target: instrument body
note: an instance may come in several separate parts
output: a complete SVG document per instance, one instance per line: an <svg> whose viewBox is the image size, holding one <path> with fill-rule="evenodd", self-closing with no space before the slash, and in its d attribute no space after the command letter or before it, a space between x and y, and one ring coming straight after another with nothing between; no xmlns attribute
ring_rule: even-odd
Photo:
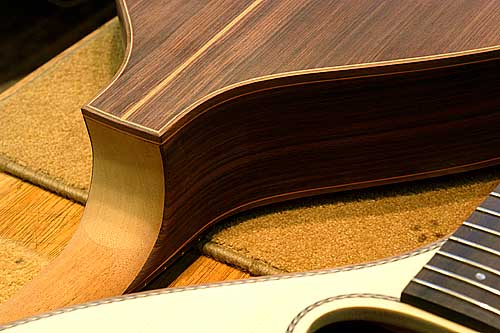
<svg viewBox="0 0 500 333"><path fill-rule="evenodd" d="M82 109L91 140L94 158L92 182L87 206L79 229L63 254L46 269L46 273L26 286L0 310L0 323L67 305L137 290L196 241L204 230L238 211L298 197L431 177L499 164L500 124L500 36L497 23L500 18L500 3L490 0L469 3L416 1L403 6L396 2L350 1L228 1L205 2L128 0L118 2L127 48L125 60L113 82ZM474 28L481 21L481 31Z"/></svg>
<svg viewBox="0 0 500 333"><path fill-rule="evenodd" d="M100 141L92 136L93 128L111 127L159 149L161 162L147 167L163 174L164 191L158 198L163 200L162 219L153 223L158 236L143 267L127 291L135 290L170 263L205 230L230 215L259 206L300 197L457 173L498 164L500 157L495 147L500 141L497 125L500 121L499 46L488 44L500 39L496 25L476 39L464 41L460 26L471 18L495 22L497 4L488 0L465 8L455 4L435 4L429 7L425 2L404 6L382 1L379 5L365 0L353 7L352 2L282 1L223 1L206 4L171 1L167 4L136 0L119 3L128 45L126 61L113 82L82 109L95 151L106 146L107 139ZM434 45L425 38L436 37L412 19L411 23L419 49L409 50L403 35L388 27L407 24L409 14L425 21L434 10L443 14L433 26L434 33L446 28L455 32ZM142 20L141 13L147 8L166 21L160 27ZM357 28L363 37L364 53L355 46L361 36L346 29L363 20ZM197 28L201 25L213 27L205 35ZM149 36L153 33L162 36L160 44ZM116 160L113 167L118 170L123 161ZM492 16L485 16L485 9L493 10ZM325 13L322 21L317 20L319 13ZM223 14L214 15L223 6ZM342 47L333 43L342 39ZM154 46L155 52L143 52ZM382 49L381 42L391 45Z"/></svg>
<svg viewBox="0 0 500 333"><path fill-rule="evenodd" d="M390 315L381 315L384 311L400 313L398 325L408 325L419 332L474 332L467 328L404 304L397 302L404 287L437 250L440 244L435 244L416 252L400 257L357 267L317 272L268 277L175 289L169 289L123 296L117 298L94 302L19 321L5 327L7 332L30 332L70 330L77 332L116 330L123 332L163 332L168 331L205 332L308 332L320 322L324 325L328 322L350 319L375 319L391 322ZM369 312L375 313L377 318L370 317ZM324 315L329 315L329 319L325 321Z"/></svg>

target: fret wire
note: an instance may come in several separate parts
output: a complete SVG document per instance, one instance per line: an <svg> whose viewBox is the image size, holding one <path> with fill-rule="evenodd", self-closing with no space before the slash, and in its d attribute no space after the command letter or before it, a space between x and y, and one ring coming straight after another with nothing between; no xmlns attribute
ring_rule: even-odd
<svg viewBox="0 0 500 333"><path fill-rule="evenodd" d="M464 258L453 254L442 250L440 250L436 253L438 254L463 263L467 264L471 266L476 267L485 271L487 271L494 274L498 276L500 276L500 271L497 270L491 267L487 266L484 265L469 259Z"/></svg>
<svg viewBox="0 0 500 333"><path fill-rule="evenodd" d="M496 197L496 198L500 198L500 193L494 191L490 193L490 195Z"/></svg>
<svg viewBox="0 0 500 333"><path fill-rule="evenodd" d="M415 278L411 280L413 282L441 292L443 293L459 299L466 302L482 308L488 311L500 316L500 311L494 307L490 305L476 300L472 298L454 291L434 284L430 282L422 280L418 278Z"/></svg>
<svg viewBox="0 0 500 333"><path fill-rule="evenodd" d="M495 236L499 236L500 238L500 232L497 231L483 226L471 223L471 222L466 221L462 224L465 225L475 229L480 230L493 235Z"/></svg>
<svg viewBox="0 0 500 333"><path fill-rule="evenodd" d="M500 218L500 212L496 212L496 211L481 207L477 207L476 209L477 211L485 213L493 216L498 217Z"/></svg>
<svg viewBox="0 0 500 333"><path fill-rule="evenodd" d="M486 246L481 245L474 242L463 239L459 237L454 236L450 236L449 239L450 240L458 242L472 247L487 252L491 253L497 256L500 256L500 251L490 248Z"/></svg>
<svg viewBox="0 0 500 333"><path fill-rule="evenodd" d="M496 289L478 282L449 271L430 265L426 264L424 268L438 273L449 277L463 282L474 286L487 291L494 294L498 296L500 296L500 291Z"/></svg>

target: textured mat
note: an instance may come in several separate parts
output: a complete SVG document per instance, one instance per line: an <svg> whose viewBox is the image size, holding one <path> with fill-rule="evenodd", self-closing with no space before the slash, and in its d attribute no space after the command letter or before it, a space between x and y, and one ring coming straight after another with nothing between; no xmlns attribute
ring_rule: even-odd
<svg viewBox="0 0 500 333"><path fill-rule="evenodd" d="M57 192L63 193L77 201L84 202L89 184L91 169L91 150L90 143L81 114L80 107L108 83L120 65L123 52L119 25L117 18L107 24L55 58L3 93L0 98L0 162L7 171Z"/></svg>
<svg viewBox="0 0 500 333"><path fill-rule="evenodd" d="M303 199L263 208L239 216L210 235L212 242L235 250L243 255L270 263L275 267L287 272L308 270L340 266L366 262L412 250L444 237L454 231L484 199L487 194L500 182L500 168L466 174L402 185L392 185L374 189L348 192Z"/></svg>
<svg viewBox="0 0 500 333"><path fill-rule="evenodd" d="M267 207L236 216L212 232L200 247L206 253L221 261L232 264L258 275L290 271L299 271L344 265L368 261L405 252L441 238L453 231L483 199L500 179L499 168L464 175L402 185L385 186L374 190L356 191L300 200ZM90 146L79 109L84 102L89 100L109 81L120 64L122 53L118 21L113 20L5 92L0 97L0 167L10 173L83 203L89 183L91 160Z"/></svg>

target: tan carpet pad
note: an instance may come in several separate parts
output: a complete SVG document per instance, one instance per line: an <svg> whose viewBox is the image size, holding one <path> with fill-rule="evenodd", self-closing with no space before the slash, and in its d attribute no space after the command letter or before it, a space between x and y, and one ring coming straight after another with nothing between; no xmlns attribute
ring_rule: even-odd
<svg viewBox="0 0 500 333"><path fill-rule="evenodd" d="M115 19L79 43L40 68L23 80L3 93L0 102L0 156L32 171L59 184L53 184L86 191L89 186L91 170L91 150L90 143L81 114L80 107L94 96L109 82L121 63L123 53L118 20ZM15 170L6 170L12 172L16 174ZM78 202L84 200L77 197ZM29 179L36 183L36 179ZM57 187L52 189L58 191Z"/></svg>
<svg viewBox="0 0 500 333"><path fill-rule="evenodd" d="M212 235L212 241L235 250L243 255L270 263L274 267L287 272L310 270L347 265L371 261L409 251L440 239L454 231L484 199L487 194L500 182L500 168L468 174L406 184L386 186L381 188L334 194L298 200L255 210L237 217Z"/></svg>
<svg viewBox="0 0 500 333"><path fill-rule="evenodd" d="M204 251L220 260L239 266L256 274L274 273L284 271L299 271L344 265L368 261L405 252L439 239L453 231L484 198L500 179L500 173L497 168L465 175L403 185L388 186L377 189L329 195L270 206L239 215L208 236L208 242L203 247ZM121 61L122 53L119 24L115 19L5 92L0 97L0 166L6 171L81 202L85 201L91 169L91 150L79 108L109 82Z"/></svg>

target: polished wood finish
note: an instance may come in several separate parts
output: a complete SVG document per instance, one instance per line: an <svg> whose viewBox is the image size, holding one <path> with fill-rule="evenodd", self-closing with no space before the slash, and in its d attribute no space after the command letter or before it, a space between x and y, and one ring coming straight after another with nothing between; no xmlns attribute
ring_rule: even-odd
<svg viewBox="0 0 500 333"><path fill-rule="evenodd" d="M499 122L500 86L497 73L500 68L496 61L479 70L492 75L483 74L477 82L475 75L460 65L455 72L448 69L429 73L407 73L390 78L384 77L337 82L330 85L323 83L313 84L308 88L295 86L278 91L262 92L257 96L246 96L199 116L162 147L165 164L166 193L164 222L157 244L162 244L157 253L159 258L167 258L176 251L176 244L188 242L193 238L193 230L201 231L225 217L242 210L269 203L302 196L377 185L462 171L499 162L499 152L494 148L500 144ZM452 96L440 93L447 89L454 92ZM152 259L151 266L159 267L159 262ZM475 133L469 137L462 133ZM385 96L385 104L379 95ZM430 82L441 82L442 86ZM468 100L457 96L467 96Z"/></svg>
<svg viewBox="0 0 500 333"><path fill-rule="evenodd" d="M229 215L250 208L297 197L436 176L499 164L500 83L498 75L500 62L499 3L495 1L459 2L415 2L402 6L398 2L346 1L223 1L205 3L174 0L170 2L132 0L118 3L127 42L126 61L111 84L83 108L94 151L94 171L89 199L80 228L84 237L76 238L71 248L83 249L89 241L109 264L85 268L86 259L77 259L86 274L65 274L79 254L68 251L53 273L40 278L46 287L42 294L35 281L10 302L11 307L24 306L27 314L81 301L139 289L185 250L205 229ZM108 270L114 272L98 282L90 275ZM54 277L63 275L54 289Z"/></svg>
<svg viewBox="0 0 500 333"><path fill-rule="evenodd" d="M498 75L500 52L496 47L471 52L465 50L494 45L500 40L496 26L497 4L487 1L471 6L457 3L427 5L421 3L405 6L388 3L360 2L354 11L350 2L242 2L221 16L186 16L188 12L208 12L221 4L194 5L174 1L165 6L154 7L164 19L167 31L154 52L140 58L141 50L150 48L152 41L144 31L155 30L137 17L142 1L122 3L121 12L129 37L129 59L112 85L84 108L84 117L103 123L160 145L164 163L165 195L164 218L155 246L142 271L127 290L132 291L150 278L207 228L223 218L242 210L273 202L309 195L441 175L496 164L500 161L498 153L493 147L500 142L496 124L500 123ZM200 19L221 29L207 33L202 42L197 39L197 33L188 35L186 44L179 44L179 34L200 23ZM443 14L429 31L422 32L413 19L407 28L415 31L397 31L388 27L405 26L410 16L426 21L432 11ZM484 28L472 38L463 38L464 29L454 24L470 27L475 20L483 20ZM426 37L425 47L411 48L402 40L418 30L418 38ZM349 34L339 27L340 22L357 23L356 33ZM441 39L427 40L446 27L451 32ZM179 24L178 17L184 18L176 33L170 33L170 22ZM296 35L304 36L304 46L297 47ZM136 73L139 69L148 75L138 82ZM319 12L330 14L320 21L316 19ZM369 52L358 52L361 41ZM342 49L332 46L342 38ZM179 11L179 16L171 16L169 10ZM173 59L165 66L161 66L163 59ZM366 34L369 38L358 40Z"/></svg>
<svg viewBox="0 0 500 333"><path fill-rule="evenodd" d="M132 123L162 132L164 126L171 126L179 114L183 114L205 98L242 82L306 70L328 69L332 67L444 54L499 45L500 4L496 1L446 1L432 2L421 0L402 5L393 1L302 1L230 1L202 2L178 0L167 1L127 0L118 4L129 35L130 57L119 76L110 88L89 104L96 108ZM154 13L155 20L145 18L146 13Z"/></svg>

